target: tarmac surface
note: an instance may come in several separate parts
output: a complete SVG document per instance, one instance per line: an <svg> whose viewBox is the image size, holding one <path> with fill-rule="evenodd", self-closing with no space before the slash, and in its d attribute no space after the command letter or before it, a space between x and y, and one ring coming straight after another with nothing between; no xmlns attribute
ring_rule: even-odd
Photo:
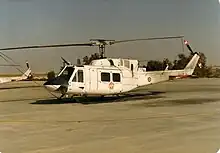
<svg viewBox="0 0 220 153"><path fill-rule="evenodd" d="M88 99L79 99L75 101L66 100L62 101L54 100L50 94L43 88L31 82L16 82L3 85L0 85L0 152L5 153L104 153L185 153L216 153L220 146L220 79L186 79L166 82L149 86L138 90L133 94L119 98L105 98L104 100Z"/></svg>

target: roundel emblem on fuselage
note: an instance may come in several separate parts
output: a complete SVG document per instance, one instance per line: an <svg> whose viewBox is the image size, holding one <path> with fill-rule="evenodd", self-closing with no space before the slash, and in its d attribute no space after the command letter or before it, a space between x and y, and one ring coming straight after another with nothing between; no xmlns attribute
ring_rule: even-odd
<svg viewBox="0 0 220 153"><path fill-rule="evenodd" d="M113 89L114 88L114 84L115 83L111 82L109 84L109 89Z"/></svg>
<svg viewBox="0 0 220 153"><path fill-rule="evenodd" d="M148 82L151 82L151 77L148 77Z"/></svg>

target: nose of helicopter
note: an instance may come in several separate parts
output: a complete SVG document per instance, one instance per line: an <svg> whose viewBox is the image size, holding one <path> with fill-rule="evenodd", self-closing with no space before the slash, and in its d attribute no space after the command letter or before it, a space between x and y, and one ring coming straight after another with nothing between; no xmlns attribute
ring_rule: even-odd
<svg viewBox="0 0 220 153"><path fill-rule="evenodd" d="M45 88L46 88L51 91L56 91L62 86L60 85L66 84L66 80L62 78L57 77L52 79L51 79L47 81L43 84Z"/></svg>
<svg viewBox="0 0 220 153"><path fill-rule="evenodd" d="M54 84L53 81L48 81L43 84L45 88L46 88L51 91L56 91L58 88L59 90L59 88L61 85Z"/></svg>
<svg viewBox="0 0 220 153"><path fill-rule="evenodd" d="M44 85L45 87L46 88L51 91L55 91L59 89L60 85Z"/></svg>

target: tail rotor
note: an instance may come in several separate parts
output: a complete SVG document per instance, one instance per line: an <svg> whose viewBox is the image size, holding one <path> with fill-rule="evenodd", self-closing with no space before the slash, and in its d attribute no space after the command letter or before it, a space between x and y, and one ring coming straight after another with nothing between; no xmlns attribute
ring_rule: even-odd
<svg viewBox="0 0 220 153"><path fill-rule="evenodd" d="M184 40L184 44L186 45L188 49L191 53L191 55L198 54L197 52L194 52L189 44L190 43L186 40Z"/></svg>
<svg viewBox="0 0 220 153"><path fill-rule="evenodd" d="M197 56L200 56L199 53L193 51L190 45L189 46L189 42L186 40L184 40L184 44L186 45L188 49L191 53L191 55L193 55L197 54ZM200 57L199 57L196 63L197 63L198 67L201 68L202 68L202 63L198 63Z"/></svg>

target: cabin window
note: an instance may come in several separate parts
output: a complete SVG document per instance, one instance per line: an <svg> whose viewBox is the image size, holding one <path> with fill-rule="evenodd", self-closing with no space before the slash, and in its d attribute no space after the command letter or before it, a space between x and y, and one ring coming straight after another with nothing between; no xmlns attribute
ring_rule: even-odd
<svg viewBox="0 0 220 153"><path fill-rule="evenodd" d="M78 70L78 82L83 82L83 70Z"/></svg>
<svg viewBox="0 0 220 153"><path fill-rule="evenodd" d="M110 81L110 73L102 72L101 75L101 81L108 82Z"/></svg>
<svg viewBox="0 0 220 153"><path fill-rule="evenodd" d="M120 74L118 73L113 73L113 82L120 82L121 80Z"/></svg>

